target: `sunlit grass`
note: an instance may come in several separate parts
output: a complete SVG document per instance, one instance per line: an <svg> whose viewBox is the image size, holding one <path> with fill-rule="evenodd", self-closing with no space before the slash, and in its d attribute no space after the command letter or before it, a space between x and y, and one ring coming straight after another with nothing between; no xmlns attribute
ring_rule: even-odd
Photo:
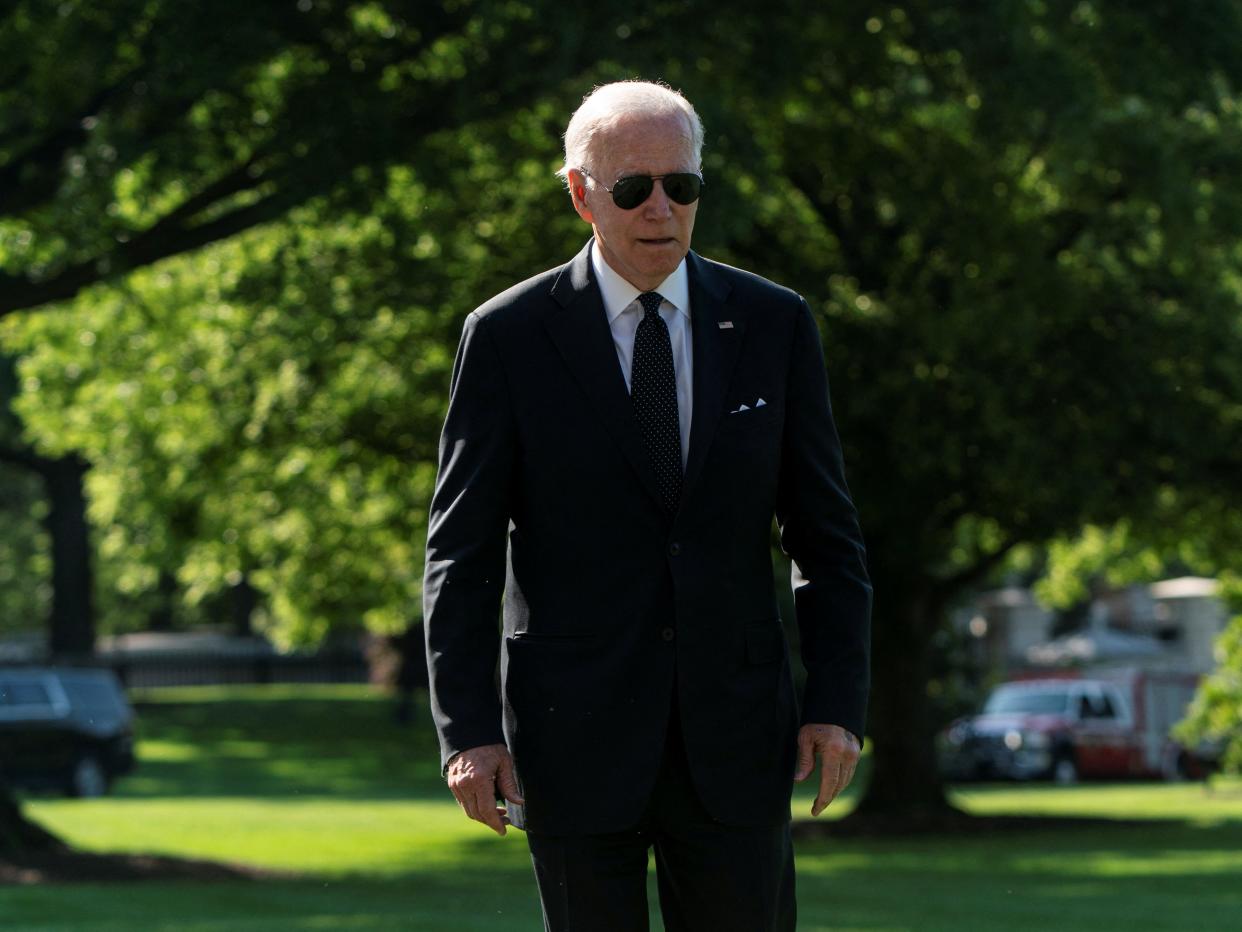
<svg viewBox="0 0 1242 932"><path fill-rule="evenodd" d="M155 690L135 697L140 716L139 769L117 783L115 796L91 801L36 799L29 803L30 814L77 846L88 850L144 852L223 860L278 869L325 874L398 874L452 861L461 855L454 843L473 834L486 838L487 830L462 818L439 774L433 738L426 727L400 726L389 712L386 698L364 686L260 687Z"/></svg>
<svg viewBox="0 0 1242 932"><path fill-rule="evenodd" d="M1242 820L1242 786L1235 780L1217 778L1209 783L1087 783L1067 787L1042 784L1025 785L1007 784L956 788L952 796L960 806L974 813L990 815L1012 813L1055 816L1084 816L1120 819L1177 819L1205 825L1217 824L1226 820Z"/></svg>
<svg viewBox="0 0 1242 932"><path fill-rule="evenodd" d="M482 827L466 824L456 806L449 802L338 799L310 797L288 800L217 798L145 800L119 799L84 804L73 802L40 802L30 806L31 815L79 848L101 851L144 852L228 861L289 871L308 872L329 876L364 873L374 875L398 874L456 862L466 855L456 844L471 835L488 836ZM527 854L518 832L504 842L518 842L519 858Z"/></svg>
<svg viewBox="0 0 1242 932"><path fill-rule="evenodd" d="M385 698L361 687L225 688L162 691L139 696L141 768L106 799L79 801L40 797L27 800L27 811L79 847L100 851L151 852L245 863L283 872L261 882L0 889L0 927L32 932L249 932L444 930L523 932L541 927L526 847L518 831L501 840L460 814L441 780L425 707L417 710L414 728L396 725ZM953 798L970 812L1109 817L1117 826L1027 830L991 836L807 840L798 843L801 932L832 930L1097 930L1129 926L1145 930L1234 929L1242 902L1242 785L1107 784L1066 787L1001 784L958 787ZM805 784L795 793L794 815L804 818L815 789ZM852 792L828 809L837 818L852 807Z"/></svg>

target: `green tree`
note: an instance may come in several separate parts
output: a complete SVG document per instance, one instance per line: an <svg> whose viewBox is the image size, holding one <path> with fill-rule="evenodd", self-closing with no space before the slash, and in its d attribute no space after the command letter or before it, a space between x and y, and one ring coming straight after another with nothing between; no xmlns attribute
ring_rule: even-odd
<svg viewBox="0 0 1242 932"><path fill-rule="evenodd" d="M74 465L81 480L87 453L98 458L87 480L105 573L126 596L141 597L176 573L194 601L222 585L263 587L274 633L289 640L317 640L332 626L395 626L416 600L421 521L447 362L463 310L481 298L478 288L529 273L533 256L557 254L569 225L539 221L547 211L517 208L556 191L549 160L563 115L591 81L588 68L622 54L632 67L653 68L671 44L694 60L712 45L692 5L601 2L586 10L522 3L310 0L290 5L113 0L105 3L17 4L0 29L0 306L9 347L23 348L21 411L37 441L33 456ZM389 196L403 199L396 235L374 211ZM0 458L33 469L31 452L5 439ZM77 593L90 593L87 563L79 560ZM17 838L6 809L0 835Z"/></svg>
<svg viewBox="0 0 1242 932"><path fill-rule="evenodd" d="M538 97L606 52L622 23L621 4L601 3L589 25L584 15L541 15L535 4L405 0L365 3L312 0L284 5L227 0L209 5L181 0L110 0L104 3L18 3L0 31L5 81L0 82L0 222L5 233L0 261L0 315L72 297L91 284L283 217L290 208L329 192L342 204L370 198L385 165L417 162L429 136L504 114Z"/></svg>
<svg viewBox="0 0 1242 932"><path fill-rule="evenodd" d="M20 439L20 426L8 408L8 401L14 396L15 381L10 357L0 354L0 520L5 530L0 537L0 635L28 629L33 617L49 610L54 624L67 612L64 599L57 605L51 590L47 561L49 547L45 544L43 530L49 531L53 542L63 533L63 511L58 515L45 507L40 495L40 487L54 468L54 461L32 453ZM0 857L8 852L54 845L58 841L40 827L26 820L0 775Z"/></svg>
<svg viewBox="0 0 1242 932"><path fill-rule="evenodd" d="M708 126L707 187L695 246L799 288L822 315L837 412L876 579L874 773L863 808L905 814L945 809L932 749L937 716L926 690L946 607L1023 545L1159 511L1167 501L1205 508L1238 471L1238 321L1239 117L1234 95L1242 62L1237 5L1221 0L1175 11L1111 3L1011 2L976 8L927 0L899 6L851 1L815 13L686 4L536 16L524 4L455 4L449 36L424 44L418 11L392 19L397 5L309 6L338 26L327 47L359 49L340 90L317 74L338 60L311 42L219 72L177 127L181 143L124 149L80 176L105 230L72 218L74 186L64 177L52 200L11 227L4 268L46 281L88 264L94 277L53 294L66 302L5 326L5 345L23 353L21 413L44 453L80 450L95 465L88 482L104 558L131 564L137 589L171 568L194 599L241 577L268 594L267 625L287 640L316 639L335 626L399 624L417 595L423 517L450 356L465 312L502 287L565 258L585 235L551 177L564 116L594 79L661 74L698 104ZM124 246L164 223L196 229L268 201L290 191L282 210L179 249L127 259ZM248 163L253 135L280 149L267 181L205 204L214 183ZM318 88L322 109L289 109L303 81ZM82 152L117 130L101 118ZM400 122L421 100L437 117ZM120 268L164 260L121 277Z"/></svg>
<svg viewBox="0 0 1242 932"><path fill-rule="evenodd" d="M1220 659L1218 667L1204 679L1186 718L1174 732L1190 748L1205 746L1220 749L1220 762L1224 770L1236 774L1242 773L1242 615L1236 615L1219 637L1216 649ZM1236 610L1239 599L1239 580L1235 576L1229 580L1228 590L1231 603Z"/></svg>
<svg viewBox="0 0 1242 932"><path fill-rule="evenodd" d="M14 613L0 622L0 628L30 628L30 609L47 602L47 647L54 656L78 657L91 652L94 642L94 622L89 529L86 520L82 480L87 463L73 450L52 458L37 452L22 440L21 427L9 407L15 388L11 358L0 355L0 446L0 468L13 477L0 496L0 505L13 525L13 532L2 546L12 558L0 572L8 583L0 603ZM41 536L30 532L30 519L39 518L49 544L46 551L40 546Z"/></svg>
<svg viewBox="0 0 1242 932"><path fill-rule="evenodd" d="M320 0L284 6L230 2L208 6L176 0L112 0L106 3L18 4L0 31L5 76L0 95L0 316L70 300L86 290L88 305L128 273L287 218L291 210L307 206L313 216L363 217L389 187L388 166L402 165L433 195L473 143L470 127L489 126L496 166L478 179L488 188L461 190L457 210L487 211L478 194L504 201L513 185L529 183L530 174L507 175L521 161L506 146L529 149L530 141L511 137L511 116L555 98L562 113L589 82L587 67L621 53L651 68L674 38L687 55L704 54L712 45L690 4L652 4L640 14L620 1L569 11L537 3L460 1L434 5L411 0L365 3ZM126 508L126 533L106 525L101 549L106 575L114 555L130 554L116 571L116 586L129 596L147 590L160 573L183 566L184 547L198 538L200 504L190 496L177 503L137 493L115 507L97 504L97 518ZM73 484L86 470L77 454L100 443L76 447L53 435L39 452L57 451L54 512L83 520ZM53 571L76 581L56 591L91 593L88 565L66 563L81 547L62 549ZM12 464L51 467L23 449L0 445L0 457ZM417 249L437 250L435 230L425 224L415 235ZM90 643L90 605L82 604L76 643ZM39 388L27 406L46 411L53 390ZM90 366L79 361L62 373L72 383ZM559 129L540 137L544 155ZM553 255L556 240L547 236L541 253ZM463 228L484 229L488 221L476 217ZM67 355L92 356L89 344ZM297 313L296 301L275 301ZM282 284L262 300L281 296Z"/></svg>
<svg viewBox="0 0 1242 932"><path fill-rule="evenodd" d="M767 157L738 181L765 209L726 246L740 260L799 287L824 314L827 355L851 479L860 506L876 588L875 689L870 725L875 767L863 812L943 811L946 802L933 759L937 711L926 689L946 606L988 576L1017 547L1130 517L1150 527L1175 499L1184 510L1227 498L1239 469L1239 251L1242 137L1237 99L1242 31L1236 3L1205 3L1182 9L1103 3L1028 2L971 7L944 3L860 6L803 21L804 41L821 49L781 91L779 110L759 96L730 101L751 116L754 140ZM1178 521L1180 532L1201 533L1193 521Z"/></svg>

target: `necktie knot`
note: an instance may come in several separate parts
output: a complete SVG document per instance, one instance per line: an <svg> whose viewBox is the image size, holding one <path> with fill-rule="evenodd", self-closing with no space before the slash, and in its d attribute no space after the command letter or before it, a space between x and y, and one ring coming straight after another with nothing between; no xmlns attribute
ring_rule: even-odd
<svg viewBox="0 0 1242 932"><path fill-rule="evenodd" d="M663 301L663 297L657 292L650 291L642 293L637 297L643 308L646 315L651 315L657 312Z"/></svg>

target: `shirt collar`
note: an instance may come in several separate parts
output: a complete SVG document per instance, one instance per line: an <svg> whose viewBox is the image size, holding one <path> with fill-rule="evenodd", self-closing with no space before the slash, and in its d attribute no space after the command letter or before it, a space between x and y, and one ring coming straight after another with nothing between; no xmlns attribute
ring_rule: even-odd
<svg viewBox="0 0 1242 932"><path fill-rule="evenodd" d="M609 325L634 302L641 292L613 269L603 257L596 243L592 239L590 259L601 293ZM687 266L684 257L677 267L655 290L684 317L689 321L689 299Z"/></svg>

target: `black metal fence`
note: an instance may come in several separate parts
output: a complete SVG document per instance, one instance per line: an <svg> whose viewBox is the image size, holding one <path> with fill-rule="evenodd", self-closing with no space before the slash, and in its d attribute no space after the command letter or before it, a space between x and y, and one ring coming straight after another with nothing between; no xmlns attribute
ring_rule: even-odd
<svg viewBox="0 0 1242 932"><path fill-rule="evenodd" d="M113 653L97 655L91 665L111 668L127 688L228 684L325 683L363 683L369 680L370 666L361 650L335 649L303 654L234 654L210 651L142 653Z"/></svg>

